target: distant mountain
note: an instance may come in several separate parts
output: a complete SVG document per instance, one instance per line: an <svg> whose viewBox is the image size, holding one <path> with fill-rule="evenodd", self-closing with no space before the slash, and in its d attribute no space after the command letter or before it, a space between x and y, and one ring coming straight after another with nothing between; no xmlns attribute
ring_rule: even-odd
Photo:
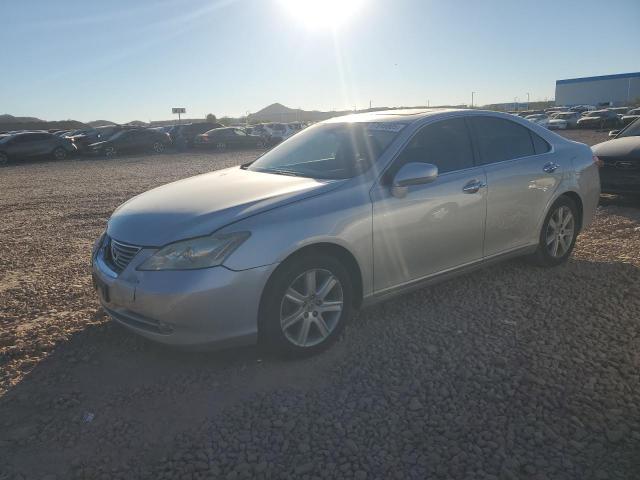
<svg viewBox="0 0 640 480"><path fill-rule="evenodd" d="M27 123L42 122L46 121L33 117L18 117L8 114L0 114L0 124L9 123Z"/></svg>
<svg viewBox="0 0 640 480"><path fill-rule="evenodd" d="M321 121L336 116L352 112L346 111L333 111L329 112L317 111L308 111L300 109L293 109L285 106L279 103L274 103L254 113L249 115L249 120L253 122L282 122L307 121Z"/></svg>
<svg viewBox="0 0 640 480"><path fill-rule="evenodd" d="M87 122L87 125L93 127L112 126L117 124L113 122L105 120L94 120L96 121Z"/></svg>
<svg viewBox="0 0 640 480"><path fill-rule="evenodd" d="M49 121L42 120L34 117L18 117L7 114L2 114L0 117L0 131L31 130L73 130L87 127L84 123L73 120Z"/></svg>

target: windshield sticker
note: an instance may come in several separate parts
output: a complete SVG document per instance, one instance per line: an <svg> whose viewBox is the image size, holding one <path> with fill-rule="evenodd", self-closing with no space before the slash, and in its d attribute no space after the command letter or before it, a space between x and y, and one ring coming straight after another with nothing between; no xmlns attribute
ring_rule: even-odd
<svg viewBox="0 0 640 480"><path fill-rule="evenodd" d="M380 122L372 122L370 123L366 123L366 127L368 130L377 131L399 132L407 125L403 123L391 122L386 123Z"/></svg>

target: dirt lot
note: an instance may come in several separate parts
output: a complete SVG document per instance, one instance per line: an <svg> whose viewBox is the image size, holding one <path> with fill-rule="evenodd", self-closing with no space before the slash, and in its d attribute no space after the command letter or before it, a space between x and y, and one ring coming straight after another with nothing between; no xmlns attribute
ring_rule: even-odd
<svg viewBox="0 0 640 480"><path fill-rule="evenodd" d="M100 160L31 163L0 169L0 478L186 478L201 479L286 478L640 479L640 205L613 198L603 199L595 224L580 235L574 256L568 264L553 270L536 269L521 261L508 262L428 288L361 312L330 351L311 359L290 363L263 356L256 347L213 353L181 353L143 341L106 319L92 291L88 266L91 245L117 204L151 187L202 172L238 164L255 156L255 152L166 155ZM597 132L569 132L572 138L595 144L607 135Z"/></svg>

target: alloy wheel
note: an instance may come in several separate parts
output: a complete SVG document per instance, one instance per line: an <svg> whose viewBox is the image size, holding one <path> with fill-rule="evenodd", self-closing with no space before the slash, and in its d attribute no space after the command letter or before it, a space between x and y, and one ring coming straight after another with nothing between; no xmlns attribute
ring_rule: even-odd
<svg viewBox="0 0 640 480"><path fill-rule="evenodd" d="M553 213L549 219L545 237L546 241L546 247L550 255L555 258L560 258L570 249L573 240L575 227L575 221L570 208L566 205L562 205Z"/></svg>
<svg viewBox="0 0 640 480"><path fill-rule="evenodd" d="M105 155L108 157L112 157L116 155L116 151L115 147L106 147L105 150Z"/></svg>
<svg viewBox="0 0 640 480"><path fill-rule="evenodd" d="M62 148L58 147L60 148L56 148L53 153L56 160L64 160L66 157L66 151Z"/></svg>
<svg viewBox="0 0 640 480"><path fill-rule="evenodd" d="M222 142L218 142L216 145L216 148L220 150L224 150L226 147L226 143Z"/></svg>
<svg viewBox="0 0 640 480"><path fill-rule="evenodd" d="M289 342L299 347L311 347L319 344L329 337L338 324L343 311L344 295L342 284L334 274L325 269L310 269L294 279L287 289L281 302L280 313L280 324L282 331Z"/></svg>

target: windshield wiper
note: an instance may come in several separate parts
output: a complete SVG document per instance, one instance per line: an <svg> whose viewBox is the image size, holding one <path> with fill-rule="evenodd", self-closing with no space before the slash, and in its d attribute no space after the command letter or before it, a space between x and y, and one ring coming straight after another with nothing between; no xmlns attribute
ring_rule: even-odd
<svg viewBox="0 0 640 480"><path fill-rule="evenodd" d="M272 173L282 175L301 177L302 177L306 176L298 172L292 170L282 169L263 169L260 171L262 171L266 173Z"/></svg>

